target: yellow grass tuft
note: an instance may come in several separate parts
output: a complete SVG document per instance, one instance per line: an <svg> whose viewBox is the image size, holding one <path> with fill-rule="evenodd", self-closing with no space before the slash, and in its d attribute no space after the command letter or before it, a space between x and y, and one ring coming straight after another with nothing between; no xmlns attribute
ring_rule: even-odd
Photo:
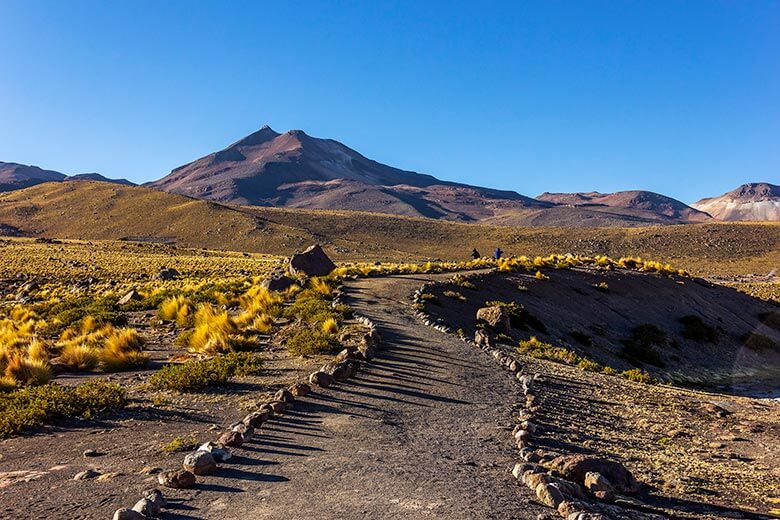
<svg viewBox="0 0 780 520"><path fill-rule="evenodd" d="M46 362L27 358L21 354L17 354L10 358L6 366L3 374L6 381L12 381L18 385L39 385L47 383L52 377L51 367Z"/></svg>
<svg viewBox="0 0 780 520"><path fill-rule="evenodd" d="M338 321L334 318L328 318L323 321L321 326L323 333L328 334L335 334L338 330Z"/></svg>

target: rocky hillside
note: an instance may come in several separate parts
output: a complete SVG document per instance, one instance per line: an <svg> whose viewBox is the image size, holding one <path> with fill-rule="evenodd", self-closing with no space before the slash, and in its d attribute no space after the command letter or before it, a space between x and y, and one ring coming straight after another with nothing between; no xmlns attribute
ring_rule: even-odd
<svg viewBox="0 0 780 520"><path fill-rule="evenodd" d="M692 205L694 207L711 215L716 219L728 221L780 221L780 186L767 183L748 183L720 196L702 199Z"/></svg>
<svg viewBox="0 0 780 520"><path fill-rule="evenodd" d="M536 198L539 200L575 208L590 209L596 211L610 211L652 220L675 222L704 222L712 219L710 215L689 206L673 198L653 192L637 190L608 193L591 192L583 193L552 193L546 192Z"/></svg>

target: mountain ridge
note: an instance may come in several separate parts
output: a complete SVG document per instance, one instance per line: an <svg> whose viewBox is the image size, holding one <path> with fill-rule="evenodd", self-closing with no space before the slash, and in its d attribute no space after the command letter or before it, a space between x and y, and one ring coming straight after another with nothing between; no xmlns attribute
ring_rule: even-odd
<svg viewBox="0 0 780 520"><path fill-rule="evenodd" d="M780 186L766 182L744 183L736 188L719 196L701 199L691 205L696 208L709 213L717 219L727 221L753 220L758 221L780 221Z"/></svg>

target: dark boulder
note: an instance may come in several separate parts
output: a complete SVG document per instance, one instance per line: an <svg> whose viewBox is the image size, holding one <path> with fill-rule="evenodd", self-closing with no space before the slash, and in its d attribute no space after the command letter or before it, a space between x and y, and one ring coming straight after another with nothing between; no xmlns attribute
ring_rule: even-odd
<svg viewBox="0 0 780 520"><path fill-rule="evenodd" d="M308 247L304 252L294 254L291 258L289 264L290 273L294 276L326 276L337 267L325 253L319 244Z"/></svg>

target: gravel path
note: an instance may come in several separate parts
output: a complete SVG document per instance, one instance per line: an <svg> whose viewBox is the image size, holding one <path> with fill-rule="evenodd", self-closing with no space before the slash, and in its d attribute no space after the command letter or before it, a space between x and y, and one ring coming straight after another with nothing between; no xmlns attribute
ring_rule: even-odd
<svg viewBox="0 0 780 520"><path fill-rule="evenodd" d="M309 448L311 457L290 458L275 468L290 480L275 486L262 486L259 492L263 505L250 507L243 518L534 518L545 509L530 500L509 473L516 457L505 426L511 424L513 395L520 395L510 375L496 368L491 358L453 338L418 324L408 303L411 293L425 281L436 277L407 276L353 281L347 285L350 302L358 312L376 321L383 335L383 350L380 358L351 381L296 406L289 432L276 432L276 424L267 429L261 439L279 433L285 444Z"/></svg>

